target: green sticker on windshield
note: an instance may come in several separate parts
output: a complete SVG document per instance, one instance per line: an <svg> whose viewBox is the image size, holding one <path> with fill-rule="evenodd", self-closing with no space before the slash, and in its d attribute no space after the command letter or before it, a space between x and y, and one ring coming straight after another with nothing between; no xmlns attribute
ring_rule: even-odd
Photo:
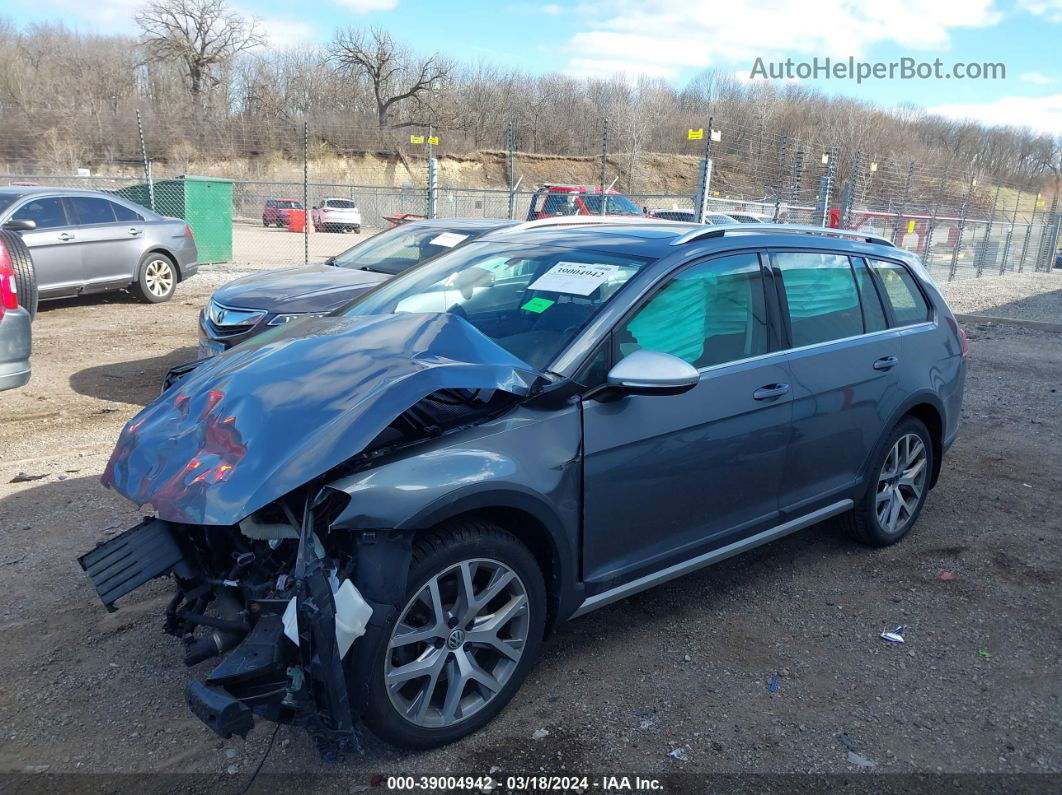
<svg viewBox="0 0 1062 795"><path fill-rule="evenodd" d="M556 302L552 300L540 297L536 297L531 299L520 308L523 310L536 313L542 313Z"/></svg>

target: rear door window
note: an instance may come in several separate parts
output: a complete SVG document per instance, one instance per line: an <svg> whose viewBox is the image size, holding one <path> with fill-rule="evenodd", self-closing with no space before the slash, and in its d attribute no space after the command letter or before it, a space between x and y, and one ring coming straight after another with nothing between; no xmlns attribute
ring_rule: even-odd
<svg viewBox="0 0 1062 795"><path fill-rule="evenodd" d="M44 229L60 227L69 225L62 199L57 197L48 197L29 201L17 209L11 216L11 220L26 220L33 221L36 225L36 229Z"/></svg>
<svg viewBox="0 0 1062 795"><path fill-rule="evenodd" d="M868 333L884 330L888 325L879 295L872 276L864 259L860 258L852 258L852 264L855 270L858 287L863 310L865 329Z"/></svg>
<svg viewBox="0 0 1062 795"><path fill-rule="evenodd" d="M105 199L95 197L73 196L68 199L73 208L77 223L81 226L114 223L116 220L112 203Z"/></svg>
<svg viewBox="0 0 1062 795"><path fill-rule="evenodd" d="M913 277L902 264L880 261L872 261L873 266L884 288L885 297L891 307L895 325L904 326L924 322L929 319L929 307Z"/></svg>
<svg viewBox="0 0 1062 795"><path fill-rule="evenodd" d="M114 202L110 202L113 213L118 222L134 222L143 221L144 219L141 215L129 208Z"/></svg>
<svg viewBox="0 0 1062 795"><path fill-rule="evenodd" d="M781 275L788 312L792 348L801 347L861 335L864 329L857 285L847 256L812 252L780 252L772 255L772 262Z"/></svg>

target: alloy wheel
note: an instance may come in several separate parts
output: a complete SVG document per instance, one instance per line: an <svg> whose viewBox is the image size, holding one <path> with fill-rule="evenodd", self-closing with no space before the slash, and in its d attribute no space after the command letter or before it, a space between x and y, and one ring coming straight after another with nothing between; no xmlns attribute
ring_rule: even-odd
<svg viewBox="0 0 1062 795"><path fill-rule="evenodd" d="M917 434L908 433L898 439L887 455L878 479L875 509L878 524L886 533L895 534L902 532L910 522L920 503L925 486L928 460L924 443Z"/></svg>
<svg viewBox="0 0 1062 795"><path fill-rule="evenodd" d="M145 281L148 292L157 297L164 297L172 290L174 282L174 274L172 266L167 260L159 259L152 259L145 268Z"/></svg>
<svg viewBox="0 0 1062 795"><path fill-rule="evenodd" d="M510 568L496 559L471 559L455 564L429 579L407 603L393 630L387 647L383 678L392 705L403 718L419 727L446 728L472 716L498 695L517 667L523 655L530 626L529 599L523 580Z"/></svg>

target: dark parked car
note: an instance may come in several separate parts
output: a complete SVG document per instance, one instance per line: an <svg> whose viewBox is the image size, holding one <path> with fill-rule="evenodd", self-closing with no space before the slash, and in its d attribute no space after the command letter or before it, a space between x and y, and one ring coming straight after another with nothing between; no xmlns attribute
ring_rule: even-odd
<svg viewBox="0 0 1062 795"><path fill-rule="evenodd" d="M36 309L36 289L32 262L27 248L17 233L0 230L0 391L20 387L29 381L31 373L30 359L31 349L31 318Z"/></svg>
<svg viewBox="0 0 1062 795"><path fill-rule="evenodd" d="M162 216L122 198L108 193L58 188L13 186L0 188L0 226L9 230L19 231L33 256L41 300L129 288L144 301L155 304L171 298L178 283L197 272L197 252L192 231L183 220Z"/></svg>
<svg viewBox="0 0 1062 795"><path fill-rule="evenodd" d="M493 219L446 219L411 222L380 233L320 264L254 273L227 283L215 292L199 317L199 354L201 358L219 353L267 329L305 316L326 314L363 292L422 261L466 241L513 222Z"/></svg>
<svg viewBox="0 0 1062 795"><path fill-rule="evenodd" d="M303 206L300 200L288 198L271 198L266 200L263 209L262 220L263 226L288 227L290 210L302 210Z"/></svg>
<svg viewBox="0 0 1062 795"><path fill-rule="evenodd" d="M644 221L639 224L499 230L408 271L335 313L273 330L186 371L123 429L102 482L156 514L80 559L108 606L153 576L172 573L177 590L167 612L167 630L186 641L189 664L225 654L204 680L192 679L186 694L192 710L222 736L250 731L255 717L295 722L335 741L349 735L359 718L390 743L420 749L456 740L484 725L507 704L536 660L546 628L832 517L870 546L895 544L913 528L958 429L967 355L965 336L918 258L879 239L836 230L766 225L700 227Z"/></svg>

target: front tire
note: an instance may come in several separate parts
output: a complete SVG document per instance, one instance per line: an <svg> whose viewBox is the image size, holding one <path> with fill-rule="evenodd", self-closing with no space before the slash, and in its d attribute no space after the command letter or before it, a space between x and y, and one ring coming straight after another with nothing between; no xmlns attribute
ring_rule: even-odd
<svg viewBox="0 0 1062 795"><path fill-rule="evenodd" d="M465 519L418 537L414 542L405 602L380 634L372 651L365 723L380 738L401 748L426 749L451 743L481 728L503 709L522 684L539 653L545 624L546 602L543 576L532 554L515 537L489 522Z"/></svg>
<svg viewBox="0 0 1062 795"><path fill-rule="evenodd" d="M906 416L890 432L871 470L871 478L865 495L852 511L841 517L842 526L859 541L870 546L888 546L903 539L914 525L924 506L935 464L932 439L924 423L914 417Z"/></svg>
<svg viewBox="0 0 1062 795"><path fill-rule="evenodd" d="M161 303L169 300L175 291L178 279L176 264L168 255L150 251L142 260L138 270L138 276L133 288L135 295L141 300L148 303Z"/></svg>

